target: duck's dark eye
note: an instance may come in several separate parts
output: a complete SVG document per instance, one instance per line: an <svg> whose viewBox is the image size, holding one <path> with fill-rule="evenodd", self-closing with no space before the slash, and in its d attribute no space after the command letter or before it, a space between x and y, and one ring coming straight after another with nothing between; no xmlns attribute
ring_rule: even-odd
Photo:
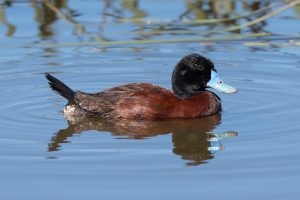
<svg viewBox="0 0 300 200"><path fill-rule="evenodd" d="M195 64L195 66L197 69L198 70L204 70L204 69L203 65L199 64Z"/></svg>
<svg viewBox="0 0 300 200"><path fill-rule="evenodd" d="M180 70L180 75L184 76L186 74L187 70L182 70L181 72Z"/></svg>

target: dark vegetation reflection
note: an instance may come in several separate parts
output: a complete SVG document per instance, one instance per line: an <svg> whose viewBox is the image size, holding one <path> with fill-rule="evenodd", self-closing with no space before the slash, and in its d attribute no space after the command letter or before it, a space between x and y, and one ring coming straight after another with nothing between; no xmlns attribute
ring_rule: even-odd
<svg viewBox="0 0 300 200"><path fill-rule="evenodd" d="M52 26L57 20L62 20L68 23L74 30L72 34L80 36L85 35L90 40L114 40L108 35L103 34L103 30L108 28L112 21L117 24L120 23L133 23L136 25L133 39L149 39L157 35L170 34L174 35L181 34L198 34L202 27L209 28L213 28L217 26L227 27L241 24L259 17L270 12L272 7L271 5L275 1L237 1L233 0L223 1L199 0L192 0L184 1L184 5L176 18L169 21L165 21L153 20L147 13L151 13L147 9L141 6L141 1L135 0L125 0L113 1L107 0L99 1L99 10L102 9L99 13L99 32L89 33L85 32L85 27L76 18L85 13L80 13L70 7L69 5L71 1L65 0L42 0L38 1L28 1L28 5L32 8L35 16L34 18L39 30L38 35L42 38L46 38L55 35L56 27ZM16 26L10 22L12 17L7 14L5 10L20 3L25 3L22 1L7 0L0 2L0 23L4 25L7 29L6 36L13 36L17 30ZM262 32L267 22L261 22L250 27L250 32ZM218 21L214 23L202 21L206 19L213 19ZM246 13L254 13L246 17ZM295 10L299 12L298 7ZM270 9L263 9L270 7ZM262 11L256 13L255 11ZM77 39L83 39L80 37ZM150 17L150 19L145 18Z"/></svg>
<svg viewBox="0 0 300 200"><path fill-rule="evenodd" d="M173 153L179 156L184 160L188 160L187 165L198 165L204 163L208 160L214 158L214 154L216 151L223 150L223 140L228 137L238 136L236 132L214 133L213 130L221 123L221 114L198 119L182 120L177 120L159 121L155 122L151 121L135 121L127 122L129 121L110 122L102 119L90 118L85 118L80 121L72 122L68 120L68 127L60 130L53 136L49 144L48 149L49 152L53 151L62 150L63 143L70 142L73 135L82 133L91 130L102 131L98 134L104 134L103 131L110 132L118 139L142 139L167 134L172 134Z"/></svg>

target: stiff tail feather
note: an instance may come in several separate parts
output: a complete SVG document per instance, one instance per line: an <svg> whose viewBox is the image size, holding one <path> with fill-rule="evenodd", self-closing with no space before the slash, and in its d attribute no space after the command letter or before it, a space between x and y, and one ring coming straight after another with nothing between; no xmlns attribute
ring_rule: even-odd
<svg viewBox="0 0 300 200"><path fill-rule="evenodd" d="M65 98L71 103L74 103L74 100L75 92L65 84L48 73L45 73L45 77L48 79L49 83L51 89Z"/></svg>

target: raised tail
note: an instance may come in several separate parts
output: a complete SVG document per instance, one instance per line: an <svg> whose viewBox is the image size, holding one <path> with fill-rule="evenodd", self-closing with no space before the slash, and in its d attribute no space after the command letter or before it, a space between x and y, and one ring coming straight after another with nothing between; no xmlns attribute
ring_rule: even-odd
<svg viewBox="0 0 300 200"><path fill-rule="evenodd" d="M65 98L71 103L74 103L74 100L75 92L65 84L48 73L45 73L45 77L48 79L49 83L51 89Z"/></svg>

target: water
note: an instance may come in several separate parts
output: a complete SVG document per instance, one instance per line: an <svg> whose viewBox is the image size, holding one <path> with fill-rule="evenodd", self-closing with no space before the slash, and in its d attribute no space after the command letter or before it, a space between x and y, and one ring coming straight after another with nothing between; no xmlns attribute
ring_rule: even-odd
<svg viewBox="0 0 300 200"><path fill-rule="evenodd" d="M277 46L265 46L251 47L244 45L243 41L210 43L187 43L98 46L37 47L32 44L41 44L86 41L92 33L99 33L99 17L102 12L103 5L96 0L88 3L70 3L69 7L81 15L74 18L84 24L88 34L81 36L74 34L74 27L63 20L58 20L50 27L53 33L52 37L45 37L39 30L34 19L35 14L30 4L22 2L6 8L6 19L18 28L11 37L5 36L7 29L1 26L0 67L0 122L1 126L0 137L0 194L3 199L84 199L189 199L193 198L214 199L295 199L299 196L298 185L300 177L299 170L299 119L300 58L298 46L291 45L285 46L279 41ZM77 90L93 92L128 82L152 82L170 89L170 75L176 62L183 56L191 52L197 52L212 59L223 80L239 89L238 93L234 95L217 94L222 98L223 109L222 114L206 118L183 121L178 120L139 124L134 123L116 126L102 122L88 121L73 125L67 123L60 113L66 101L49 89L43 73L50 72ZM299 17L292 9L272 19L264 28L275 33L296 33ZM168 8L172 13L162 12L158 2L140 1L140 7L146 7L145 12L149 18L174 19L181 11L182 1L177 1ZM110 19L112 23L107 23L103 30L104 35L123 40L139 36L129 31L138 28L139 24L129 23L119 23ZM286 27L282 31L278 27L283 21ZM197 28L181 25L188 30ZM152 37L169 37L165 34ZM181 38L182 34L170 37Z"/></svg>

